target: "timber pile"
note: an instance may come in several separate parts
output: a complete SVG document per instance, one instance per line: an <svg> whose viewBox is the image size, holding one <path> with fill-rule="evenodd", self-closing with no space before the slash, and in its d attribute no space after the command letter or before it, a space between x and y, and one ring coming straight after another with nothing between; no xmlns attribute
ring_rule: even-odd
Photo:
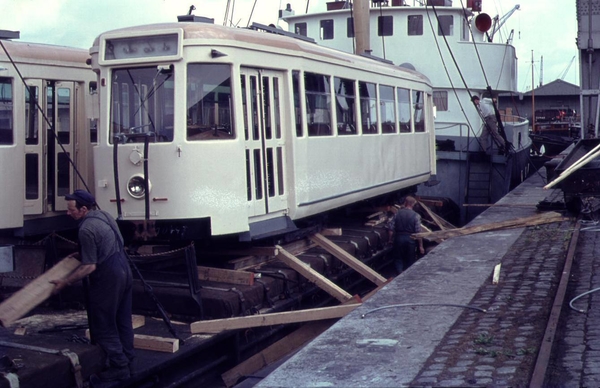
<svg viewBox="0 0 600 388"><path fill-rule="evenodd" d="M488 224L467 227L414 234L410 236L413 238L421 238L432 241L471 234L494 230L524 227L556 222L560 222L569 220L569 218L563 216L559 213L555 212L549 212L533 216L521 218Z"/></svg>

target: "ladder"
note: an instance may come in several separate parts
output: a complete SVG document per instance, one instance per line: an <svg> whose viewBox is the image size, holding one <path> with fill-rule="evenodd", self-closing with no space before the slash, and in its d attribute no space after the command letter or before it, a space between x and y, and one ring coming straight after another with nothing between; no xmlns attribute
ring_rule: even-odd
<svg viewBox="0 0 600 388"><path fill-rule="evenodd" d="M465 193L465 204L487 204L491 203L491 177L493 165L491 156L481 152L472 152L467 155L467 185ZM483 207L466 206L466 217L469 221L487 208Z"/></svg>

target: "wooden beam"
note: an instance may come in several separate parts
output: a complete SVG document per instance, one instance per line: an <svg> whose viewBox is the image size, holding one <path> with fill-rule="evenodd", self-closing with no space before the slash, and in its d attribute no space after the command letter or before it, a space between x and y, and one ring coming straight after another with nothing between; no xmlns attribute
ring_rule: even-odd
<svg viewBox="0 0 600 388"><path fill-rule="evenodd" d="M310 322L305 324L300 328L231 369L221 375L223 381L227 387L233 387L243 377L253 374L257 371L281 359L285 356L301 348L326 330L338 320L335 319Z"/></svg>
<svg viewBox="0 0 600 388"><path fill-rule="evenodd" d="M139 349L155 351L169 353L176 353L179 349L179 339L154 336L138 334L134 334L134 348ZM91 339L90 330L86 328L85 334L86 338Z"/></svg>
<svg viewBox="0 0 600 388"><path fill-rule="evenodd" d="M277 313L221 319L193 322L190 326L190 330L192 334L203 333L218 333L224 330L244 329L245 328L270 326L284 324L313 321L343 317L361 305L361 303L356 303L352 304L345 304L337 306Z"/></svg>
<svg viewBox="0 0 600 388"><path fill-rule="evenodd" d="M342 302L352 299L352 296L334 283L313 269L308 265L291 254L281 247L277 245L278 253L277 258L281 260L304 277L328 293L335 298Z"/></svg>
<svg viewBox="0 0 600 388"><path fill-rule="evenodd" d="M230 270L217 268L198 266L198 276L199 280L211 281L242 285L252 286L254 283L254 274L250 272L246 271Z"/></svg>
<svg viewBox="0 0 600 388"><path fill-rule="evenodd" d="M330 240L318 233L316 233L309 238L334 256L375 284L380 285L385 283L386 279L378 273L344 250Z"/></svg>
<svg viewBox="0 0 600 388"><path fill-rule="evenodd" d="M141 327L145 325L145 317L146 316L133 314L132 317L132 325L133 329L135 329Z"/></svg>
<svg viewBox="0 0 600 388"><path fill-rule="evenodd" d="M419 205L422 207L441 230L452 229L456 229L456 227L435 213L424 203L420 201L419 200Z"/></svg>
<svg viewBox="0 0 600 388"><path fill-rule="evenodd" d="M3 327L7 327L22 317L34 308L51 296L55 286L51 281L64 278L80 265L80 261L72 257L68 257L63 259L50 269L18 291L9 298L0 304L0 323Z"/></svg>
<svg viewBox="0 0 600 388"><path fill-rule="evenodd" d="M134 334L134 348L168 353L176 353L179 349L179 339L159 337L139 334Z"/></svg>
<svg viewBox="0 0 600 388"><path fill-rule="evenodd" d="M422 238L430 240L441 239L446 239L452 237L460 236L505 228L514 228L538 225L547 223L558 222L569 220L569 217L564 217L560 214L555 212L549 212L533 216L493 223L442 231L438 231L429 233L422 233L412 234L411 237L416 238Z"/></svg>

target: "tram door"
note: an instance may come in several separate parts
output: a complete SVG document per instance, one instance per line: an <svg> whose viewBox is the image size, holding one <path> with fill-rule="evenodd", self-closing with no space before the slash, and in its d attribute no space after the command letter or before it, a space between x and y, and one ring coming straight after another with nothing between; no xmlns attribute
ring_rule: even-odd
<svg viewBox="0 0 600 388"><path fill-rule="evenodd" d="M244 121L248 210L248 216L257 216L287 209L286 199L287 193L285 186L284 140L282 128L283 114L281 93L283 86L283 73L273 71L245 68L241 68L242 101L244 109Z"/></svg>
<svg viewBox="0 0 600 388"><path fill-rule="evenodd" d="M66 210L66 202L63 197L73 189L73 171L69 159L74 153L74 87L72 82L60 82L37 80L28 80L25 94L26 104L25 184L25 203L24 214L34 215L49 212ZM43 110L43 114L39 110L38 106Z"/></svg>

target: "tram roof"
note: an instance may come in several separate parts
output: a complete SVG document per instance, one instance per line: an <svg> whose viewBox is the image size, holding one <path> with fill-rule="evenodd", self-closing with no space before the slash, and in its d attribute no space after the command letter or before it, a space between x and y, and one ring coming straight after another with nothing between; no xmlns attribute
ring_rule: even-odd
<svg viewBox="0 0 600 388"><path fill-rule="evenodd" d="M64 46L25 42L18 42L7 40L3 40L2 42L12 59L18 62L27 62L36 63L38 62L46 64L51 63L71 63L76 64L82 67L86 67L86 61L90 56L87 50L78 48ZM0 50L0 61L7 61L8 59L4 50Z"/></svg>
<svg viewBox="0 0 600 388"><path fill-rule="evenodd" d="M378 61L371 58L347 53L315 44L303 40L262 31L258 31L250 29L228 27L206 23L180 22L178 23L166 23L135 26L108 31L97 37L94 42L94 47L90 49L90 53L98 49L101 37L106 34L115 35L126 33L133 33L138 34L146 32L153 33L164 30L182 29L185 42L184 46L193 44L193 40L199 39L219 41L223 44L239 46L243 45L247 47L253 46L262 49L278 53L287 52L299 56L303 54L325 57L331 60L343 62L364 68L365 65L374 70L378 68L383 72L391 68L405 73L408 78L431 85L429 79L423 74L413 70Z"/></svg>

